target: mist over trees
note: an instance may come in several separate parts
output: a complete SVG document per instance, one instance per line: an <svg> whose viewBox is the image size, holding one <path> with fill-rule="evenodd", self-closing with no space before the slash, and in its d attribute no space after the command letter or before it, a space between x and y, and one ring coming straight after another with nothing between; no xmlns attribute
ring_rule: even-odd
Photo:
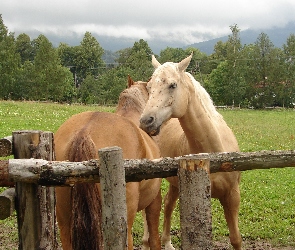
<svg viewBox="0 0 295 250"><path fill-rule="evenodd" d="M27 100L65 102L79 102L87 104L116 104L121 91L126 88L128 74L135 80L148 81L154 70L151 63L151 57L153 53L147 42L142 39L134 43L133 47L120 50L114 53L105 52L91 32L86 32L79 46L70 46L62 42L56 49L52 44L43 34L32 40L28 35L24 33L17 36L9 32L0 15L0 100ZM270 106L295 107L295 35L291 33L282 48L275 47L266 33L261 33L253 44L245 45L241 44L239 29L237 24L230 26L231 34L226 42L220 41L216 43L212 54L208 55L195 48L172 48L168 47L156 55L159 62L163 63L167 61L178 62L193 52L193 57L187 70L204 86L211 96L215 104L219 106L235 106L261 108ZM115 62L110 64L109 57L115 58Z"/></svg>

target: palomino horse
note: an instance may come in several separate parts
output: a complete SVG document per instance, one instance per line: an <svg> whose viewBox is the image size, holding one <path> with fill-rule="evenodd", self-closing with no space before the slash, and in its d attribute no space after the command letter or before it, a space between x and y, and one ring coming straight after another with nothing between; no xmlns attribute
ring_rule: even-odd
<svg viewBox="0 0 295 250"><path fill-rule="evenodd" d="M189 154L205 152L224 152L239 151L238 143L233 133L227 125L223 118L216 110L210 97L206 91L190 74L185 71L189 64L192 56L191 55L179 63L174 63L168 62L161 65L153 55L152 62L155 70L147 86L149 93L149 99L143 112L140 122L143 129L151 135L157 135L159 132L159 145L162 157L174 157ZM226 220L229 228L231 245L236 249L241 249L242 240L240 234L238 226L238 215L240 200L239 184L240 180L240 172L222 173L215 173L210 175L211 185L211 197L219 199L223 207ZM171 216L178 197L178 182L177 177L168 178L170 183L169 190L165 198L164 221L162 241L165 245L165 249L174 249L172 245L170 236ZM160 126L164 124L160 134Z"/></svg>
<svg viewBox="0 0 295 250"><path fill-rule="evenodd" d="M122 148L124 159L134 159L147 158L152 159L160 157L159 149L152 139L143 131L138 127L140 115L146 103L148 96L146 89L146 83L142 83L135 84L129 78L129 88L123 91L120 96L116 114L100 112L84 112L73 116L63 123L55 134L55 138L56 160L61 161L67 160L72 161L81 161L98 158L98 150L103 147L118 146ZM72 187L60 187L56 188L57 201L57 216L63 249L83 249L92 250L103 249L102 242L101 227L100 229L101 218L100 189L99 184L77 184ZM132 226L137 212L144 209L149 233L149 237L148 242L144 242L144 249L149 249L161 250L161 244L158 230L161 205L161 196L160 191L161 179L151 179L138 182L130 182L126 184L127 215L128 231L128 250L133 250Z"/></svg>

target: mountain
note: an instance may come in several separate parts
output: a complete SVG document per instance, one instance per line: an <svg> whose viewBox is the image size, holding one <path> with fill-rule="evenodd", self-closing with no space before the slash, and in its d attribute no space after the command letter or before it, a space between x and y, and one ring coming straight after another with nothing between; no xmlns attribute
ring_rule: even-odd
<svg viewBox="0 0 295 250"><path fill-rule="evenodd" d="M106 36L100 36L92 34L97 40L102 48L106 50L115 52L122 49L133 47L134 43L139 41L139 39L124 38L120 37L119 38ZM82 40L84 35L80 35L76 33L73 33L69 35L59 35L48 33L49 34L44 34L49 40L55 48L59 46L60 42L65 43L71 46L75 46L79 45ZM151 49L152 49L153 53L158 54L160 53L160 51L168 47L176 47L181 48L186 44L181 43L164 41L160 39L155 40L146 40ZM36 31L29 34L32 37L37 37L41 32Z"/></svg>
<svg viewBox="0 0 295 250"><path fill-rule="evenodd" d="M284 27L275 27L268 29L261 29L259 30L251 29L240 31L240 36L242 44L250 44L255 42L260 34L263 32L268 35L274 46L281 48L283 44L285 44L290 34L295 33L295 22L291 22ZM168 47L177 48L181 48L185 49L189 47L194 47L199 49L203 52L209 55L213 53L215 44L219 41L223 41L224 42L228 40L228 36L221 37L206 41L192 44L190 45L186 45L180 42L169 42L158 39L150 40L146 40L152 50L154 54L159 54L161 50L163 50ZM116 57L115 52L122 49L128 48L133 46L135 42L139 41L139 39L121 38L112 37L104 36L98 36L93 34L103 49L107 52L109 59L105 58L108 62L113 63L114 58ZM51 34L44 34L52 43L56 48L60 42L66 43L72 46L79 45L83 38L83 36L76 33L61 35ZM35 31L28 34L32 37L37 37L41 32ZM20 31L15 33L21 33Z"/></svg>
<svg viewBox="0 0 295 250"><path fill-rule="evenodd" d="M286 44L287 39L291 34L295 34L295 22L290 22L292 23L288 23L285 27L275 27L268 29L258 29L260 30L251 29L240 31L240 35L241 43L246 45L255 43L258 37L262 32L268 35L269 38L274 45L275 47L282 48L282 44ZM190 47L198 48L200 51L205 53L209 55L213 53L215 44L219 41L225 42L228 40L228 36L225 36L207 41L206 41L193 44L183 47L184 49Z"/></svg>

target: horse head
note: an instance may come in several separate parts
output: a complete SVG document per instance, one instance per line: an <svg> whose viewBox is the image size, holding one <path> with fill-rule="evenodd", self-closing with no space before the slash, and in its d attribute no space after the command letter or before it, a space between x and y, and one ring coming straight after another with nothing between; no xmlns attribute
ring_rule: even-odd
<svg viewBox="0 0 295 250"><path fill-rule="evenodd" d="M117 114L125 117L130 119L131 120L136 124L139 126L139 120L140 116L143 111L146 104L148 100L148 94L146 86L147 86L147 82L139 81L133 81L131 77L128 75L128 80L126 89L120 93L118 104L116 111Z"/></svg>
<svg viewBox="0 0 295 250"><path fill-rule="evenodd" d="M152 63L155 68L155 70L150 80L147 85L148 93L149 91L149 99L141 116L140 123L140 127L150 135L157 135L159 132L162 124L171 118L179 118L183 116L186 111L190 98L189 92L191 91L187 82L189 79L185 72L192 58L192 54L178 63L167 62L161 65L153 55L152 58Z"/></svg>

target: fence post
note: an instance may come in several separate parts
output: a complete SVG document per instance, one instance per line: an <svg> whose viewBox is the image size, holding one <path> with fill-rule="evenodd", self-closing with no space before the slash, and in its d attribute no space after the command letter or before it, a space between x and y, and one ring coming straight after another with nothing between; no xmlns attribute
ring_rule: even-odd
<svg viewBox="0 0 295 250"><path fill-rule="evenodd" d="M212 249L212 228L211 205L210 201L211 195L209 174L210 164L210 160L202 160L182 159L180 162L180 166L178 171L179 183L179 189L180 195L179 199L180 205L180 220L182 243L182 249L199 250Z"/></svg>
<svg viewBox="0 0 295 250"><path fill-rule="evenodd" d="M122 149L118 147L112 147L108 148L99 149L99 156L101 165L100 168L100 180L102 199L102 227L104 243L104 250L122 250L126 249L127 243L127 219L126 192L125 171L123 163L123 156Z"/></svg>
<svg viewBox="0 0 295 250"><path fill-rule="evenodd" d="M47 249L57 249L58 246L56 238L57 233L55 207L55 192L54 187L45 187L27 183L17 182L16 185L16 205L19 239L19 249ZM35 131L15 131L13 134L13 140L14 156L16 159L27 158L32 158L50 160L54 160L54 152L53 133L49 132Z"/></svg>

